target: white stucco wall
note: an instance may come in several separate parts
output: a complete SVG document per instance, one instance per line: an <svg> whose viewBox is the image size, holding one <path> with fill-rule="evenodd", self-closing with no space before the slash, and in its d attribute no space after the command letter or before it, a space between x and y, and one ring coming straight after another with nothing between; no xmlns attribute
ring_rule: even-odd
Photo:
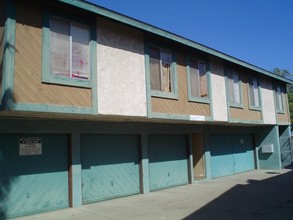
<svg viewBox="0 0 293 220"><path fill-rule="evenodd" d="M210 74L211 81L212 99L213 109L213 113L214 121L222 121L227 122L228 120L227 104L225 80L224 74L224 70L223 66L221 62L215 59L211 59L210 68L211 76Z"/></svg>
<svg viewBox="0 0 293 220"><path fill-rule="evenodd" d="M274 102L274 96L271 82L267 81L269 80L262 79L260 84L261 88L262 107L263 109L263 120L264 124L276 124L276 114Z"/></svg>
<svg viewBox="0 0 293 220"><path fill-rule="evenodd" d="M97 24L97 61L98 109L98 114L131 116L147 116L145 73L144 54L144 48L143 33L122 25L102 19L98 19Z"/></svg>

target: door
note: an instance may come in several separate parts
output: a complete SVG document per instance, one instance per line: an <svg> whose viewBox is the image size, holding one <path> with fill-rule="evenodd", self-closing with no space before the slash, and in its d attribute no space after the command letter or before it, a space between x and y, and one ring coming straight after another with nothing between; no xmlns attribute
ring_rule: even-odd
<svg viewBox="0 0 293 220"><path fill-rule="evenodd" d="M13 217L61 208L69 207L68 192L67 138L66 135L35 135L0 135L0 218Z"/></svg>
<svg viewBox="0 0 293 220"><path fill-rule="evenodd" d="M246 135L240 134L242 135L233 135L232 138L233 153L234 161L234 172L237 173L253 170L255 167L254 158L253 143L252 136L248 134Z"/></svg>
<svg viewBox="0 0 293 220"><path fill-rule="evenodd" d="M119 197L134 194L140 193L139 173L138 150L138 137L135 135L84 135L81 137L82 147L82 183L83 203L87 203L97 201Z"/></svg>
<svg viewBox="0 0 293 220"><path fill-rule="evenodd" d="M150 189L151 191L174 186L178 185L187 184L188 182L187 160L186 143L186 135L177 135L159 134L157 135L148 135L148 147L149 163L150 185Z"/></svg>
<svg viewBox="0 0 293 220"><path fill-rule="evenodd" d="M206 176L205 171L205 167L204 152L205 154L204 145L204 134L202 133L192 133L192 147L193 163L193 167L194 179L197 180L204 179Z"/></svg>
<svg viewBox="0 0 293 220"><path fill-rule="evenodd" d="M210 146L211 154L211 158L212 178L230 175L255 169L253 140L252 135L248 134L232 134L234 135L226 134L215 134L211 136Z"/></svg>
<svg viewBox="0 0 293 220"><path fill-rule="evenodd" d="M230 135L223 134L219 134L217 135L212 135L210 143L211 157L212 177L213 178L230 175L234 173L234 166L233 151L231 143Z"/></svg>

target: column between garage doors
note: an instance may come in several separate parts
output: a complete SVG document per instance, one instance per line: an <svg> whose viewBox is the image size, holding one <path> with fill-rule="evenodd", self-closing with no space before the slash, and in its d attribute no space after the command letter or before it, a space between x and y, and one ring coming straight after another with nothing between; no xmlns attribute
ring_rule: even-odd
<svg viewBox="0 0 293 220"><path fill-rule="evenodd" d="M151 190L155 190L159 189L188 183L191 170L189 168L190 158L188 137L187 135L169 134L151 135L143 134L141 135L132 135L132 137L127 136L133 147L130 147L131 151L137 150L137 160L134 158L136 165L132 163L132 168L137 167L139 172L138 181L138 186L140 189L135 193L147 193ZM95 151L98 150L99 145L95 145L101 137L104 141L99 144L105 145L109 142L105 140L105 135L81 135L77 133L73 133L71 137L71 152L70 152L72 163L70 167L70 188L71 194L70 205L73 207L81 206L83 198L82 185L82 172L85 172L85 169L92 169L88 165L84 165L88 162L84 159L86 158L80 159L86 155L82 148L86 145ZM109 141L117 137L122 138L128 135L110 135ZM156 174L165 176L165 179L155 179ZM117 141L116 144L123 143L123 141ZM157 168L162 173L156 173ZM89 140L94 138L96 140L89 141ZM88 153L89 157L93 153ZM100 170L96 169L96 170L99 174ZM150 186L150 182L152 182L153 186Z"/></svg>

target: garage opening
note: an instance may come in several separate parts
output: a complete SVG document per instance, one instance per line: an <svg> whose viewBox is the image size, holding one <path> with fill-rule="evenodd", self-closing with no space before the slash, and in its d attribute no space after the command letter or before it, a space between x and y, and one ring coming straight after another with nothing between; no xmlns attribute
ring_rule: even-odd
<svg viewBox="0 0 293 220"><path fill-rule="evenodd" d="M90 135L82 135L81 139L82 147L82 189L83 203L89 203L114 198L140 193L139 164L138 154L139 140L138 135L100 134L102 135L95 134Z"/></svg>
<svg viewBox="0 0 293 220"><path fill-rule="evenodd" d="M0 218L9 218L51 210L69 207L68 182L67 135L44 135L39 134L27 135L15 134L13 135L0 135Z"/></svg>
<svg viewBox="0 0 293 220"><path fill-rule="evenodd" d="M187 136L179 134L154 134L148 136L148 147L149 163L150 185L150 190L152 191L188 183L187 154Z"/></svg>
<svg viewBox="0 0 293 220"><path fill-rule="evenodd" d="M255 169L255 161L253 140L253 136L250 134L215 134L211 136L210 146L211 154L211 160L212 178L230 175Z"/></svg>

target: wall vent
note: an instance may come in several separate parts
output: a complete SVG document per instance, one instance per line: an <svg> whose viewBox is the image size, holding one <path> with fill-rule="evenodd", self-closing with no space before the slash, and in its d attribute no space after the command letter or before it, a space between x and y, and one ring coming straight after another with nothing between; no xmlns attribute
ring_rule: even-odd
<svg viewBox="0 0 293 220"><path fill-rule="evenodd" d="M274 153L274 148L273 144L268 144L270 145L262 145L262 153Z"/></svg>

